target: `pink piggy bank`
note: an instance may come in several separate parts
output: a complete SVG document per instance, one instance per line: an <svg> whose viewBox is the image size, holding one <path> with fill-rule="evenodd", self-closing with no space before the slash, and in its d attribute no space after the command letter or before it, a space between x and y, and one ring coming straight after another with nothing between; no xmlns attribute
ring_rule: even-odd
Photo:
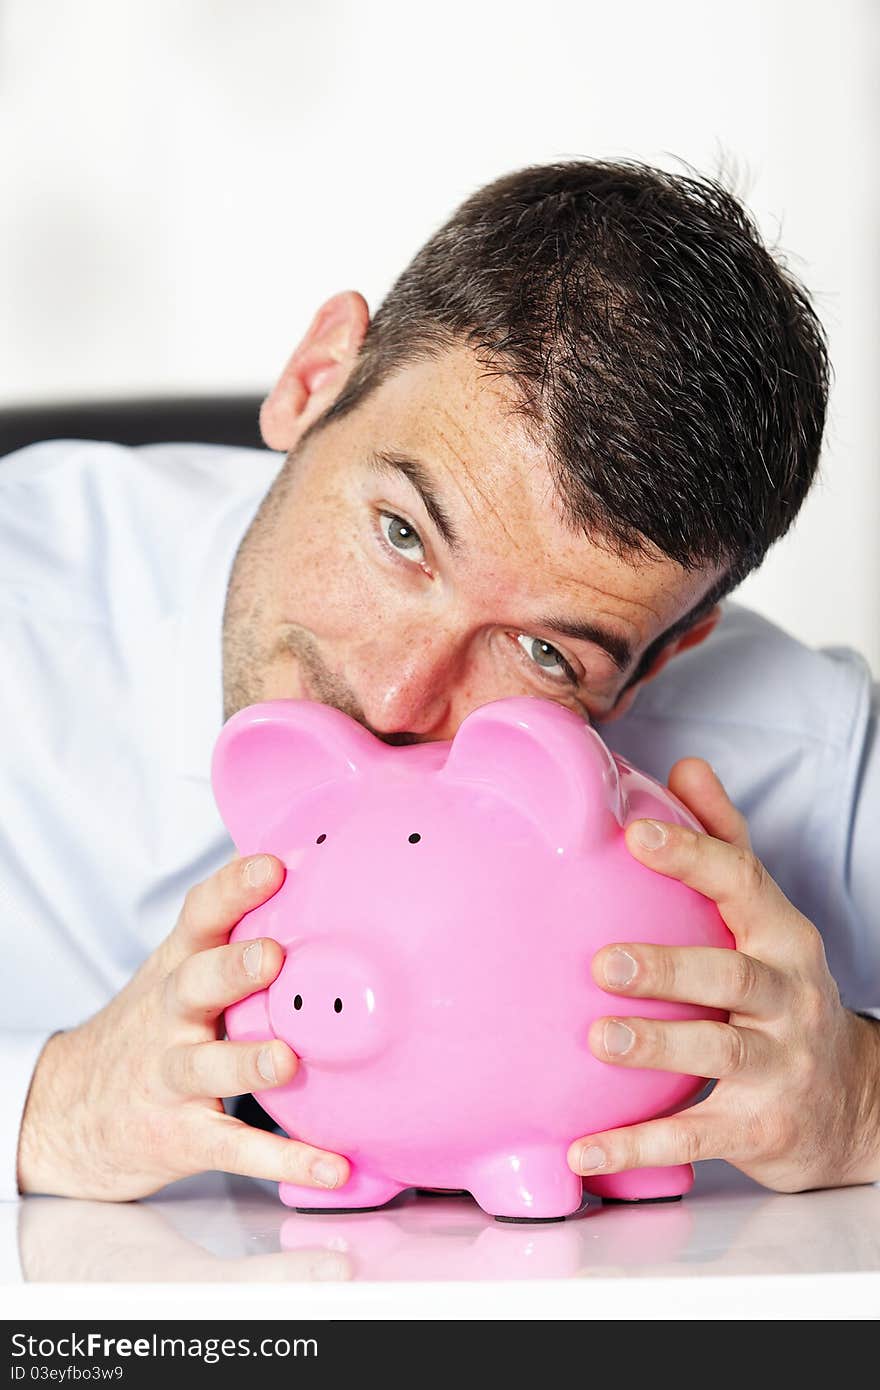
<svg viewBox="0 0 880 1390"><path fill-rule="evenodd" d="M308 701L281 700L245 707L227 722L215 746L212 781L218 806L241 855L270 851L287 866L282 888L235 927L231 940L271 936L285 948L285 963L272 985L226 1010L227 1035L234 1040L284 1039L301 1061L288 1085L256 1094L261 1105L291 1135L349 1158L352 1173L343 1188L328 1190L281 1184L281 1199L303 1211L379 1208L409 1186L465 1190L489 1213L513 1221L560 1219L581 1206L584 1192L631 1201L679 1196L693 1185L691 1166L645 1169L583 1180L568 1168L566 1151L575 1138L679 1109L703 1086L703 1079L660 1071L615 1067L593 1057L586 1039L593 1018L622 1010L591 978L590 959L604 943L631 941L722 947L734 944L712 901L638 863L625 848L623 829L633 819L648 815L701 828L671 792L611 752L586 721L553 701L519 696L484 705L467 716L451 742L389 747L337 709ZM643 1000L625 1002L622 1012L669 1019L724 1018L723 1012L683 1004Z"/></svg>

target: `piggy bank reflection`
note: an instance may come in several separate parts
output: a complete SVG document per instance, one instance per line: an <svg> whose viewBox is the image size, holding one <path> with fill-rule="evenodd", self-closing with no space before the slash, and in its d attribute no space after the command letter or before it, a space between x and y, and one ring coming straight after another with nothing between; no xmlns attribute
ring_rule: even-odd
<svg viewBox="0 0 880 1390"><path fill-rule="evenodd" d="M234 1040L284 1039L301 1060L290 1084L256 1094L260 1104L292 1136L348 1157L352 1172L346 1185L333 1191L281 1184L281 1199L302 1211L378 1208L408 1187L466 1189L489 1214L512 1220L556 1220L579 1209L584 1191L625 1200L680 1196L694 1181L690 1166L644 1169L582 1181L566 1164L566 1149L579 1136L641 1121L684 1106L703 1085L703 1078L606 1064L592 1056L586 1038L593 1018L634 1009L594 984L589 966L596 949L615 940L722 947L734 944L712 901L636 862L624 844L624 826L645 815L701 828L671 792L612 753L588 723L554 702L519 696L481 706L464 719L454 740L390 748L332 706L284 699L246 707L227 721L214 748L213 785L218 807L240 853L272 852L286 865L286 879L276 895L240 920L231 939L273 936L285 949L285 965L272 985L226 1010L227 1033ZM718 1011L678 1003L638 1000L638 1015L669 1019L724 1018Z"/></svg>

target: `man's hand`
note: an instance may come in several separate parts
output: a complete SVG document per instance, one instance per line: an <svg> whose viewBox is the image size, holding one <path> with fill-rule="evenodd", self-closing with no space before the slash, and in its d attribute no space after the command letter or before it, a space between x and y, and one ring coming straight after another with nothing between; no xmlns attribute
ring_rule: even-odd
<svg viewBox="0 0 880 1390"><path fill-rule="evenodd" d="M269 855L234 860L188 893L176 926L117 997L85 1024L49 1039L35 1071L22 1123L19 1151L20 1191L123 1201L144 1196L176 1179L209 1169L326 1188L343 1184L350 1174L346 1159L251 1127L224 1113L220 1098L286 1083L295 1075L298 1060L284 1042L236 1043L222 1040L222 1012L228 1005L270 984L280 971L284 952L272 938L225 945L231 929L249 911L276 893L285 875L282 863Z"/></svg>
<svg viewBox="0 0 880 1390"><path fill-rule="evenodd" d="M661 1021L619 1016L595 1020L588 1041L595 1057L616 1065L672 1071L719 1079L707 1098L677 1115L582 1138L569 1149L569 1166L586 1177L721 1157L767 1187L788 1192L880 1180L880 1026L845 1009L828 968L820 933L788 900L752 852L745 818L730 802L708 762L692 758L679 761L670 773L669 786L707 828L705 836L666 822L636 821L627 830L627 848L641 863L677 879L715 901L736 942L736 950L620 943L595 953L592 969L596 983L615 994L693 1003L729 1010L729 1021ZM655 828L653 849L640 840L641 828L662 826L664 842Z"/></svg>

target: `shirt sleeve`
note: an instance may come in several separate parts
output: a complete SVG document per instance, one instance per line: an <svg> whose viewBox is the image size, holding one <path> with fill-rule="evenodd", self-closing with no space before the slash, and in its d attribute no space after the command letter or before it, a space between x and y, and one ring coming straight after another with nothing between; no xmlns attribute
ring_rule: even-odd
<svg viewBox="0 0 880 1390"><path fill-rule="evenodd" d="M880 731L880 683L874 682L872 686L866 729L855 792L846 886L854 921L861 936L860 956L867 964L871 975L870 1003L861 1006L860 1011L880 1019Z"/></svg>

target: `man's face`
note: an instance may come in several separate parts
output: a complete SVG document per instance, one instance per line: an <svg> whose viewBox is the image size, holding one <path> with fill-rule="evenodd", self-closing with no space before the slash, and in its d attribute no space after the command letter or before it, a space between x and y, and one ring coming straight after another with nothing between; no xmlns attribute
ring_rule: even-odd
<svg viewBox="0 0 880 1390"><path fill-rule="evenodd" d="M462 348L400 370L346 416L321 429L292 451L240 547L232 572L224 621L224 717L253 702L282 697L310 698L338 707L390 744L452 738L467 713L489 701L513 695L543 695L601 723L614 713L618 695L645 648L699 600L717 576L712 570L689 574L670 559L625 562L568 526L553 486L546 455L515 413L505 379L484 377L471 351ZM553 621L596 629L575 635L561 633ZM628 660L605 649L602 642L630 650Z"/></svg>

